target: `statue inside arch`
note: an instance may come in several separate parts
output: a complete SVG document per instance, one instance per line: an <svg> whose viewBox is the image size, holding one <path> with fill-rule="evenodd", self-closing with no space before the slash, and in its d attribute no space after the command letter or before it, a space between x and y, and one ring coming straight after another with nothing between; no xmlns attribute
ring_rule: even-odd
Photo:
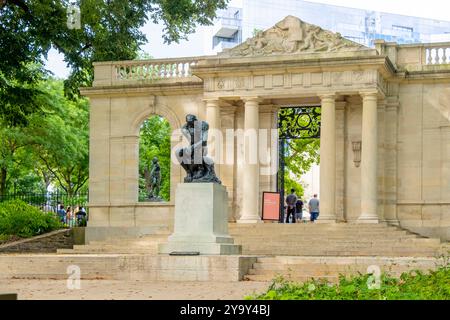
<svg viewBox="0 0 450 320"><path fill-rule="evenodd" d="M150 173L146 178L148 187L149 199L151 201L163 201L159 196L161 180L161 170L158 159L157 157L154 157L152 161L152 167Z"/></svg>
<svg viewBox="0 0 450 320"><path fill-rule="evenodd" d="M187 138L190 143L190 146L179 149L176 152L177 159L181 165L185 170L187 174L184 180L185 183L211 182L221 184L221 182L215 173L213 160L207 156L207 144L209 124L205 121L198 120L196 116L189 113L186 117L186 123L182 127L182 133Z"/></svg>

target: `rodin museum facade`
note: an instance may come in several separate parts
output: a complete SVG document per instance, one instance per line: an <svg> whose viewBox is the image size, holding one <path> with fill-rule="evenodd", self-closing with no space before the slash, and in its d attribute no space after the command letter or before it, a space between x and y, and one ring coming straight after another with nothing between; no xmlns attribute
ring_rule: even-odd
<svg viewBox="0 0 450 320"><path fill-rule="evenodd" d="M175 159L175 150L184 142L180 129L188 113L208 122L210 134L208 146L215 156L216 174L228 192L228 221L239 223L261 223L262 191L276 191L278 162L277 115L281 107L320 107L320 214L318 223L389 223L427 236L450 240L450 43L400 45L377 40L374 49L362 46L290 15L271 28L235 47L213 56L137 61L96 62L93 87L81 89L82 94L90 98L90 218L86 232L87 243L91 240L151 233L161 227L172 227L176 185L183 182L185 173L174 159L171 163L171 196L169 202L138 202L139 133L142 122L152 115L160 115L169 122L173 131L171 157ZM248 149L258 155L257 161L249 161ZM249 132L264 132L250 137Z"/></svg>

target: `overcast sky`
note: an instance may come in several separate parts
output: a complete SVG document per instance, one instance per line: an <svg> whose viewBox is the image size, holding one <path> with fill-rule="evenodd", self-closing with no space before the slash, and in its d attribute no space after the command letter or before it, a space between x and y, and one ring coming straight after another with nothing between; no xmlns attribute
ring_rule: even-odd
<svg viewBox="0 0 450 320"><path fill-rule="evenodd" d="M442 20L450 21L450 0L378 0L374 1L352 0L309 0L309 2L316 2L342 6L392 13ZM186 41L168 46L163 43L162 37L162 27L154 24L148 24L142 29L150 41L142 49L156 58L183 56L190 56L198 54L192 46L186 46ZM70 72L60 54L54 50L50 50L46 67L58 77L65 79ZM194 34L189 37L188 41L192 43L199 43L199 47L203 46L202 40L199 34ZM242 7L242 0L231 0L228 6L233 6Z"/></svg>

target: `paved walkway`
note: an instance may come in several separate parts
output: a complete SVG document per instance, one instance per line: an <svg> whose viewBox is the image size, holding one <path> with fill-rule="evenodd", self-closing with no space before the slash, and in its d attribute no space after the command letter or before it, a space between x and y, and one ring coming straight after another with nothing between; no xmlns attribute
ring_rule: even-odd
<svg viewBox="0 0 450 320"><path fill-rule="evenodd" d="M269 282L251 282L247 281L235 282L176 282L154 281L127 281L105 280L81 280L81 290L68 290L66 280L38 280L16 279L14 280L0 280L0 291L4 293L18 293L18 299L26 300L31 299L60 300L72 300L115 299L120 300L128 299L183 300L241 300L245 296L255 292L260 293L267 289Z"/></svg>

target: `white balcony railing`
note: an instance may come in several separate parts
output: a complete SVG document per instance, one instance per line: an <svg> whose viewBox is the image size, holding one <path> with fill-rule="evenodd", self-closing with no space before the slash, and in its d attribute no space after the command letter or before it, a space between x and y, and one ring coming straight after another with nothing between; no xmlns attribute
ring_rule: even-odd
<svg viewBox="0 0 450 320"><path fill-rule="evenodd" d="M430 44L425 47L425 64L428 65L432 65L449 64L450 62L450 43L445 43L447 44L435 44L437 45Z"/></svg>
<svg viewBox="0 0 450 320"><path fill-rule="evenodd" d="M191 67L197 64L198 59L192 58L180 58L178 59L168 59L140 61L119 61L113 64L113 81L130 80L153 80L175 78L184 78L192 76Z"/></svg>
<svg viewBox="0 0 450 320"><path fill-rule="evenodd" d="M192 75L192 67L197 64L200 59L204 59L207 57L185 57L183 58L155 59L149 60L110 61L106 62L94 62L94 79L93 86L96 87L100 86L121 85L144 81L149 82L188 82L192 81L197 82L202 80Z"/></svg>

